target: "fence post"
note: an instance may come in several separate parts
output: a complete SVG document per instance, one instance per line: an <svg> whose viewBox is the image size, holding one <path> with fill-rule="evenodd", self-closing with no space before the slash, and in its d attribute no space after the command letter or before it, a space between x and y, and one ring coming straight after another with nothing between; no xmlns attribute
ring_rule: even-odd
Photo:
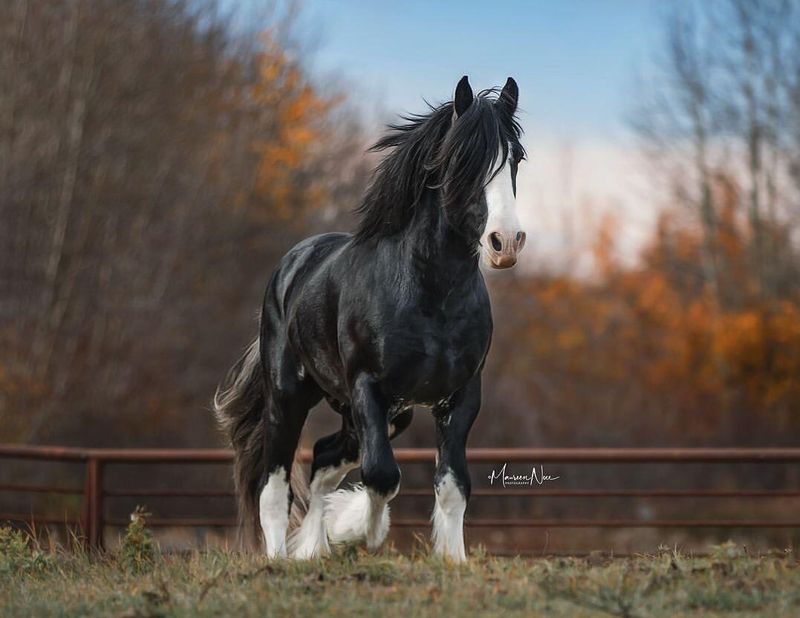
<svg viewBox="0 0 800 618"><path fill-rule="evenodd" d="M94 549L103 549L103 492L102 463L97 457L89 457L86 461L83 512L83 523L87 547Z"/></svg>

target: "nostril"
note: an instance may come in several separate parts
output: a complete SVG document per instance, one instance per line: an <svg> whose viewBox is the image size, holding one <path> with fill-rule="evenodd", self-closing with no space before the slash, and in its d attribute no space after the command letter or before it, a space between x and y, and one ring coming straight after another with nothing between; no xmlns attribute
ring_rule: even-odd
<svg viewBox="0 0 800 618"><path fill-rule="evenodd" d="M489 239L493 249L498 252L502 250L502 244L500 236L497 232L494 232L489 235Z"/></svg>
<svg viewBox="0 0 800 618"><path fill-rule="evenodd" d="M516 241L518 250L522 248L524 246L526 239L526 233L522 231L518 231L516 235Z"/></svg>

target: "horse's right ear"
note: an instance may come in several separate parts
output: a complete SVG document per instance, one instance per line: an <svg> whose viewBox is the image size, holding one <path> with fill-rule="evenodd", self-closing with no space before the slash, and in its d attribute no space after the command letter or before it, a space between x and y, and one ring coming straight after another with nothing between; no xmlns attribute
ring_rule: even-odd
<svg viewBox="0 0 800 618"><path fill-rule="evenodd" d="M456 87L454 95L454 113L455 117L460 117L469 107L472 103L474 95L466 75L461 78Z"/></svg>
<svg viewBox="0 0 800 618"><path fill-rule="evenodd" d="M497 103L505 108L508 114L513 117L517 109L519 94L519 89L517 83L512 77L508 77L507 81L500 94Z"/></svg>

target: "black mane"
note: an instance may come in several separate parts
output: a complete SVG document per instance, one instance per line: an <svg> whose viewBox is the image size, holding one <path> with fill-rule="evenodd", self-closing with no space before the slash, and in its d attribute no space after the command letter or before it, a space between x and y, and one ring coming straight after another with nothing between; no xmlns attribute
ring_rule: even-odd
<svg viewBox="0 0 800 618"><path fill-rule="evenodd" d="M437 107L431 106L428 114L402 116L405 123L389 126L390 131L369 150L376 152L393 149L375 169L372 180L357 211L361 218L354 235L357 241L394 234L407 226L426 192L440 189L442 206L450 221L459 220L467 206L481 199L485 179L496 162L498 152L502 150L502 163L493 173L498 174L507 159L509 142L518 156L525 156L520 142L521 128L514 115L508 113L496 95L497 89L489 89L479 93L464 113L453 122L453 102L447 102Z"/></svg>

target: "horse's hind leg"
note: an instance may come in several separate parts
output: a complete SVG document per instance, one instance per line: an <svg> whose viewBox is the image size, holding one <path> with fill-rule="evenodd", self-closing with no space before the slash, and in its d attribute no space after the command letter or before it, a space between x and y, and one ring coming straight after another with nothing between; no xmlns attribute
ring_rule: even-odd
<svg viewBox="0 0 800 618"><path fill-rule="evenodd" d="M269 558L286 557L286 534L289 522L289 514L292 498L290 479L294 455L308 410L294 409L290 406L285 406L273 400L268 402L265 413L267 419L264 438L265 465L261 483L262 487L259 498L259 518L264 538L266 554Z"/></svg>
<svg viewBox="0 0 800 618"><path fill-rule="evenodd" d="M270 359L274 372L267 388L264 440L264 467L259 498L259 517L265 543L267 557L283 557L287 555L286 540L292 496L290 481L294 456L309 409L319 401L321 393L317 385L309 378L302 378L285 352L280 351Z"/></svg>
<svg viewBox="0 0 800 618"><path fill-rule="evenodd" d="M343 426L340 431L320 439L315 443L309 491L309 503L307 513L301 525L289 539L290 552L293 557L307 559L328 554L330 550L324 517L326 497L337 489L347 473L358 466L359 451L357 438L349 419L349 410L343 410Z"/></svg>

